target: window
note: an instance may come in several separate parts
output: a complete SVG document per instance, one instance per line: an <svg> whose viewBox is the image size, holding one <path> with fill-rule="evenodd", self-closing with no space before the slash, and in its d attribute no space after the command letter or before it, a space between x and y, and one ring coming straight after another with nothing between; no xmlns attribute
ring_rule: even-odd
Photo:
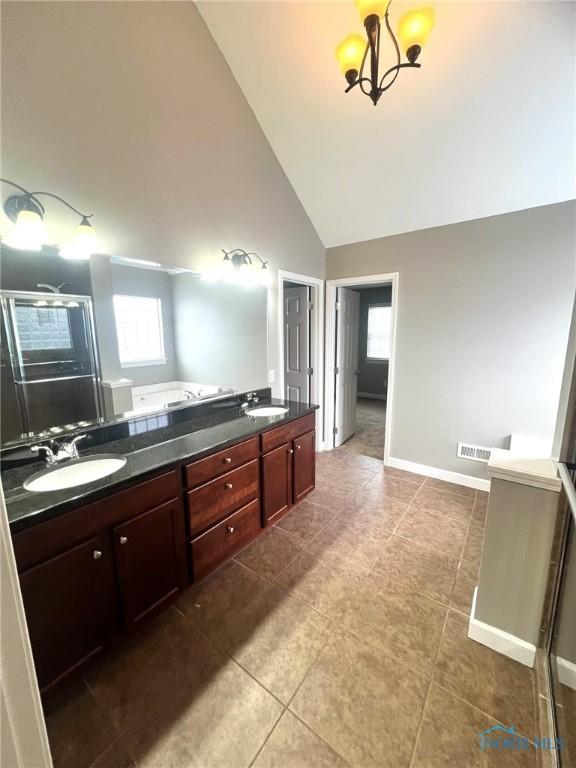
<svg viewBox="0 0 576 768"><path fill-rule="evenodd" d="M121 366L125 367L166 363L164 348L161 299L155 298L121 295L114 295L113 300Z"/></svg>
<svg viewBox="0 0 576 768"><path fill-rule="evenodd" d="M17 333L19 338L21 351L35 352L47 350L72 349L72 345L69 322L68 309L61 307L37 307L25 305L15 307Z"/></svg>
<svg viewBox="0 0 576 768"><path fill-rule="evenodd" d="M370 305L368 309L367 338L367 349L366 356L367 360L388 360L390 356L391 326L391 307L380 305Z"/></svg>

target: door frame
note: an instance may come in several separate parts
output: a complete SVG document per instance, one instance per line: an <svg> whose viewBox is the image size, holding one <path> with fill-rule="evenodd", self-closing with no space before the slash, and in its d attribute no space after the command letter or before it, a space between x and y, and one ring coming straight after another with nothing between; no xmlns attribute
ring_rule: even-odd
<svg viewBox="0 0 576 768"><path fill-rule="evenodd" d="M353 288L357 286L378 285L385 283L391 284L392 292L392 314L391 343L388 376L388 382L383 455L384 465L389 466L393 424L393 409L395 389L395 366L397 334L398 299L399 291L399 272L335 279L326 281L326 336L325 385L325 401L324 450L334 450L335 397L334 372L336 351L336 295L338 287Z"/></svg>
<svg viewBox="0 0 576 768"><path fill-rule="evenodd" d="M295 282L310 287L312 291L312 302L313 306L311 319L312 347L311 366L314 372L312 383L311 402L319 405L316 420L317 427L316 446L317 451L324 450L324 321L325 283L324 279L283 270L278 270L277 316L278 350L279 367L277 381L277 388L281 398L284 399L285 382L284 337L284 282Z"/></svg>

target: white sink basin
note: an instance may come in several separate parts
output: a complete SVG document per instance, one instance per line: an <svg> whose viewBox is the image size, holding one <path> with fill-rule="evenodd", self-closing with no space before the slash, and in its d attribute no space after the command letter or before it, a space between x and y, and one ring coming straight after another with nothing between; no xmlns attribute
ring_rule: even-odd
<svg viewBox="0 0 576 768"><path fill-rule="evenodd" d="M277 406L263 406L261 407L257 407L251 408L246 410L246 414L250 416L259 417L268 417L281 415L285 414L288 410L288 408Z"/></svg>
<svg viewBox="0 0 576 768"><path fill-rule="evenodd" d="M29 491L40 492L56 491L81 485L101 479L118 471L126 464L126 458L109 455L96 455L72 461L62 466L36 473L24 482L24 488Z"/></svg>

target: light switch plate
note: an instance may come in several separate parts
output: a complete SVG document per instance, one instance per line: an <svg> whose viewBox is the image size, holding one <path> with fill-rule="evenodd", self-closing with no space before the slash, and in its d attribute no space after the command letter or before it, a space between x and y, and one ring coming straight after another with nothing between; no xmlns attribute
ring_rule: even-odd
<svg viewBox="0 0 576 768"><path fill-rule="evenodd" d="M268 378L269 384L271 384L275 383L275 369L271 369L268 373Z"/></svg>

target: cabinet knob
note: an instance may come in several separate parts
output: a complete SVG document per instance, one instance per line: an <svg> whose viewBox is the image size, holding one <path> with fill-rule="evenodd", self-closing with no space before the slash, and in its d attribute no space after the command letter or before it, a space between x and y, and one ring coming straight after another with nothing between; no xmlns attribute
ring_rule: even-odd
<svg viewBox="0 0 576 768"><path fill-rule="evenodd" d="M303 447L299 444L294 447L298 450L301 450L301 447Z"/></svg>
<svg viewBox="0 0 576 768"><path fill-rule="evenodd" d="M233 484L230 482L226 482L224 487L226 488L224 489L231 490L233 488Z"/></svg>
<svg viewBox="0 0 576 768"><path fill-rule="evenodd" d="M228 525L227 528L227 532L231 534L234 533L235 528L233 527L235 526Z"/></svg>
<svg viewBox="0 0 576 768"><path fill-rule="evenodd" d="M232 458L230 457L225 457L223 461L224 461L225 464L230 464L232 462Z"/></svg>
<svg viewBox="0 0 576 768"><path fill-rule="evenodd" d="M288 452L288 454L292 455L294 452L294 450L293 449L289 449Z"/></svg>
<svg viewBox="0 0 576 768"><path fill-rule="evenodd" d="M119 540L120 542L120 544L126 544L128 540L126 536L121 536Z"/></svg>
<svg viewBox="0 0 576 768"><path fill-rule="evenodd" d="M93 558L96 560L99 560L102 556L102 552L98 550L94 550L93 554Z"/></svg>

